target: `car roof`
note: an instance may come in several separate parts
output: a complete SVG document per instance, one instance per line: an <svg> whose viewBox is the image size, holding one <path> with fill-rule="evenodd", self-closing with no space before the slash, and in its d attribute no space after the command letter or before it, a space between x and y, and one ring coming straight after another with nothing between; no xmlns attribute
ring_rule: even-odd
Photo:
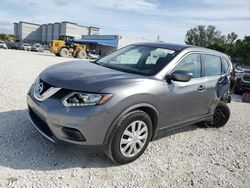
<svg viewBox="0 0 250 188"><path fill-rule="evenodd" d="M216 54L220 56L222 56L226 57L230 59L231 58L227 55L221 52L215 50L202 47L192 45L180 44L169 43L161 42L145 42L141 43L136 43L132 45L142 45L156 47L161 48L165 48L176 51L180 51L179 52L185 49L196 50L200 50L204 52L210 52Z"/></svg>
<svg viewBox="0 0 250 188"><path fill-rule="evenodd" d="M191 47L192 47L191 45L181 44L168 43L162 42L145 42L141 43L135 43L135 45L142 45L156 47L162 48L166 48L171 50L180 51L186 48Z"/></svg>

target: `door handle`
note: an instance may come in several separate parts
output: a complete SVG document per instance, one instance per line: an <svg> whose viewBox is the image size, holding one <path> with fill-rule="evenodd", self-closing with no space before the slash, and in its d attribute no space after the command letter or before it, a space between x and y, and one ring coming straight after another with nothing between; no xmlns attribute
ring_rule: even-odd
<svg viewBox="0 0 250 188"><path fill-rule="evenodd" d="M197 89L198 91L202 92L206 90L206 87L204 85L200 85Z"/></svg>

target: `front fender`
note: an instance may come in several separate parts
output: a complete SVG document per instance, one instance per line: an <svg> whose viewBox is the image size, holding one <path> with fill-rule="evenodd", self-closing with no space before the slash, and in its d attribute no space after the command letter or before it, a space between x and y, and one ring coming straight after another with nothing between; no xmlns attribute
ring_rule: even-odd
<svg viewBox="0 0 250 188"><path fill-rule="evenodd" d="M114 120L110 126L107 133L106 134L104 141L104 145L107 146L110 136L112 133L114 129L117 125L119 121L123 116L129 112L134 110L137 109L144 107L146 107L150 108L155 112L156 116L156 121L154 122L155 130L157 130L158 125L159 113L156 107L151 104L147 103L138 103L128 107L121 112Z"/></svg>

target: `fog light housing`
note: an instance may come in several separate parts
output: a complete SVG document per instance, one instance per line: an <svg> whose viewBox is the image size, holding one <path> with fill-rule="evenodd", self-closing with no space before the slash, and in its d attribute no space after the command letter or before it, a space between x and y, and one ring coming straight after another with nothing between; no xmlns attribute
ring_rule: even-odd
<svg viewBox="0 0 250 188"><path fill-rule="evenodd" d="M69 128L66 127L62 128L62 131L66 137L68 139L76 141L86 141L86 139L81 133L79 130L73 128Z"/></svg>

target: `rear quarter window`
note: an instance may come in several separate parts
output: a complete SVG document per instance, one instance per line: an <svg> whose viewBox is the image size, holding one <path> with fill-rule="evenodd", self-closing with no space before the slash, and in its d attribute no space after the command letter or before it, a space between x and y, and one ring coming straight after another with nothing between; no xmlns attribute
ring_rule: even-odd
<svg viewBox="0 0 250 188"><path fill-rule="evenodd" d="M222 65L221 58L218 56L205 54L203 55L204 67L204 76L214 76L221 75L222 73Z"/></svg>
<svg viewBox="0 0 250 188"><path fill-rule="evenodd" d="M229 62L224 58L222 58L222 72L223 74L227 72L229 68Z"/></svg>

